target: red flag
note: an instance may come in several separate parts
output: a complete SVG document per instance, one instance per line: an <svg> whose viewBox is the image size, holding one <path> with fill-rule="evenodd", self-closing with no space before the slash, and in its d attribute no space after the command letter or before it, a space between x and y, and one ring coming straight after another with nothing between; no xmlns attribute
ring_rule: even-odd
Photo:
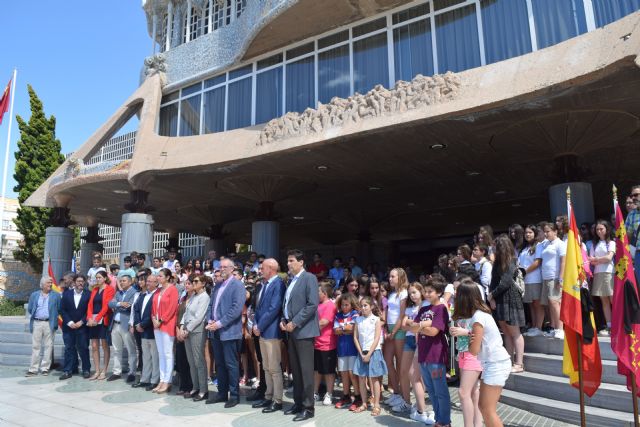
<svg viewBox="0 0 640 427"><path fill-rule="evenodd" d="M614 198L614 207L616 218L616 230L615 234L616 250L614 261L615 268L614 281L614 292L612 306L611 346L618 359L617 364L618 373L627 377L627 388L631 391L631 382L634 378L638 389L638 396L640 396L640 298L635 276L633 262L629 249L624 220L618 201Z"/></svg>
<svg viewBox="0 0 640 427"><path fill-rule="evenodd" d="M560 318L564 325L565 336L563 358L563 373L568 376L572 386L579 388L578 344L582 352L582 370L584 391L589 397L593 396L601 384L602 364L593 315L587 305L588 295L583 292L583 284L587 278L584 268L581 244L578 240L580 236L570 201L568 205L569 219L569 230L568 234Z"/></svg>
<svg viewBox="0 0 640 427"><path fill-rule="evenodd" d="M5 113L9 110L10 98L10 92L11 80L10 80L5 89L0 100L0 125L2 124L2 120Z"/></svg>

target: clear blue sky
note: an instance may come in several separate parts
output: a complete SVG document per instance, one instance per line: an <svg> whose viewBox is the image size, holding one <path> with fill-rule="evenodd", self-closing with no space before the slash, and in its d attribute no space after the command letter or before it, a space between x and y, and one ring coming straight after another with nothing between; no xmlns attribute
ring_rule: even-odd
<svg viewBox="0 0 640 427"><path fill-rule="evenodd" d="M11 78L14 66L18 69L11 142L7 196L14 197L13 188L14 155L19 135L15 114L28 120L30 113L27 84L31 84L42 101L46 116L54 115L57 121L56 134L61 141L63 154L74 151L138 88L140 71L145 57L151 54L152 46L140 0L97 1L93 0L64 0L60 1L42 0L21 1L0 0L0 93ZM2 173L9 120L7 112L0 127L0 170ZM130 122L125 130L133 130Z"/></svg>

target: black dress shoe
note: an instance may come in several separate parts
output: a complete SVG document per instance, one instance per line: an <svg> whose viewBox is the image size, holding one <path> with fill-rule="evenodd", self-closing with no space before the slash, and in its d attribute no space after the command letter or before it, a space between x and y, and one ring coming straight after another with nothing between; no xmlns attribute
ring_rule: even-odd
<svg viewBox="0 0 640 427"><path fill-rule="evenodd" d="M263 413L271 413L276 412L282 410L283 406L282 403L279 403L273 402L270 406L263 409L262 412Z"/></svg>
<svg viewBox="0 0 640 427"><path fill-rule="evenodd" d="M128 375L127 379L126 380L127 383L132 383L134 382L136 378L135 375Z"/></svg>
<svg viewBox="0 0 640 427"><path fill-rule="evenodd" d="M133 384L132 383L131 387L134 388L146 387L150 385L150 383L144 382L137 382Z"/></svg>
<svg viewBox="0 0 640 427"><path fill-rule="evenodd" d="M272 400L260 400L262 401L258 401L252 405L252 408L266 408L270 406L273 402Z"/></svg>
<svg viewBox="0 0 640 427"><path fill-rule="evenodd" d="M193 397L193 401L196 402L204 400L208 400L209 394L208 392L207 392L202 395L197 394Z"/></svg>
<svg viewBox="0 0 640 427"><path fill-rule="evenodd" d="M69 373L65 372L64 374L59 377L59 380L66 380L72 377L73 376Z"/></svg>
<svg viewBox="0 0 640 427"><path fill-rule="evenodd" d="M304 421L314 417L314 411L308 409L304 409L296 415L293 419L294 422Z"/></svg>
<svg viewBox="0 0 640 427"><path fill-rule="evenodd" d="M253 393L246 397L246 401L250 402L253 401L260 401L265 399L264 393L258 391L254 391Z"/></svg>
<svg viewBox="0 0 640 427"><path fill-rule="evenodd" d="M230 399L225 403L224 408L232 408L239 404L239 399Z"/></svg>
<svg viewBox="0 0 640 427"><path fill-rule="evenodd" d="M86 379L90 378L91 375L90 372L83 372L82 376L83 376L84 379Z"/></svg>
<svg viewBox="0 0 640 427"><path fill-rule="evenodd" d="M206 404L214 404L228 401L228 398L219 395L216 395L212 396L206 400Z"/></svg>
<svg viewBox="0 0 640 427"><path fill-rule="evenodd" d="M150 391L154 389L158 386L158 383L154 384L150 384L147 386L145 388L146 391Z"/></svg>
<svg viewBox="0 0 640 427"><path fill-rule="evenodd" d="M114 381L120 379L121 379L121 375L112 374L111 376L107 378L107 381Z"/></svg>
<svg viewBox="0 0 640 427"><path fill-rule="evenodd" d="M300 405L298 405L294 404L294 405L285 411L284 410L284 415L293 415L297 414L302 411L303 411L304 408Z"/></svg>
<svg viewBox="0 0 640 427"><path fill-rule="evenodd" d="M185 392L183 395L184 398L186 399L193 398L199 395L197 389L196 391L190 392Z"/></svg>

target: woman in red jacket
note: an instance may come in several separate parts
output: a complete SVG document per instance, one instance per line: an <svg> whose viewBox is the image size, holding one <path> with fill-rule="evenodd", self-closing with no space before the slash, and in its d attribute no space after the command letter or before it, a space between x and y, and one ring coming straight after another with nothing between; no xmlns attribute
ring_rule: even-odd
<svg viewBox="0 0 640 427"><path fill-rule="evenodd" d="M154 294L152 310L152 320L154 327L154 334L159 358L160 382L153 392L158 393L165 393L170 390L171 380L174 363L173 346L175 335L177 319L178 299L178 292L172 280L172 272L166 268L162 268L159 272L158 276L159 290Z"/></svg>
<svg viewBox="0 0 640 427"><path fill-rule="evenodd" d="M87 311L87 324L91 343L93 363L96 369L94 375L90 377L90 380L105 380L110 357L110 351L107 339L109 322L111 313L108 307L108 304L115 294L114 288L110 286L110 279L105 271L98 271L95 276L96 284L92 290ZM102 345L103 353L103 370L100 369L100 344Z"/></svg>

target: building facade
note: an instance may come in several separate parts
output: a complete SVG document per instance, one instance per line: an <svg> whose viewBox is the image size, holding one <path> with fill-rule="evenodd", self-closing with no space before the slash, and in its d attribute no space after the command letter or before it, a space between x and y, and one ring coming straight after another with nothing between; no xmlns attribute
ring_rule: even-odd
<svg viewBox="0 0 640 427"><path fill-rule="evenodd" d="M4 210L2 224L2 229L0 239L0 260L14 260L13 251L17 249L22 236L13 220L17 217L17 213L19 206L18 199L6 198L2 204L4 206Z"/></svg>

